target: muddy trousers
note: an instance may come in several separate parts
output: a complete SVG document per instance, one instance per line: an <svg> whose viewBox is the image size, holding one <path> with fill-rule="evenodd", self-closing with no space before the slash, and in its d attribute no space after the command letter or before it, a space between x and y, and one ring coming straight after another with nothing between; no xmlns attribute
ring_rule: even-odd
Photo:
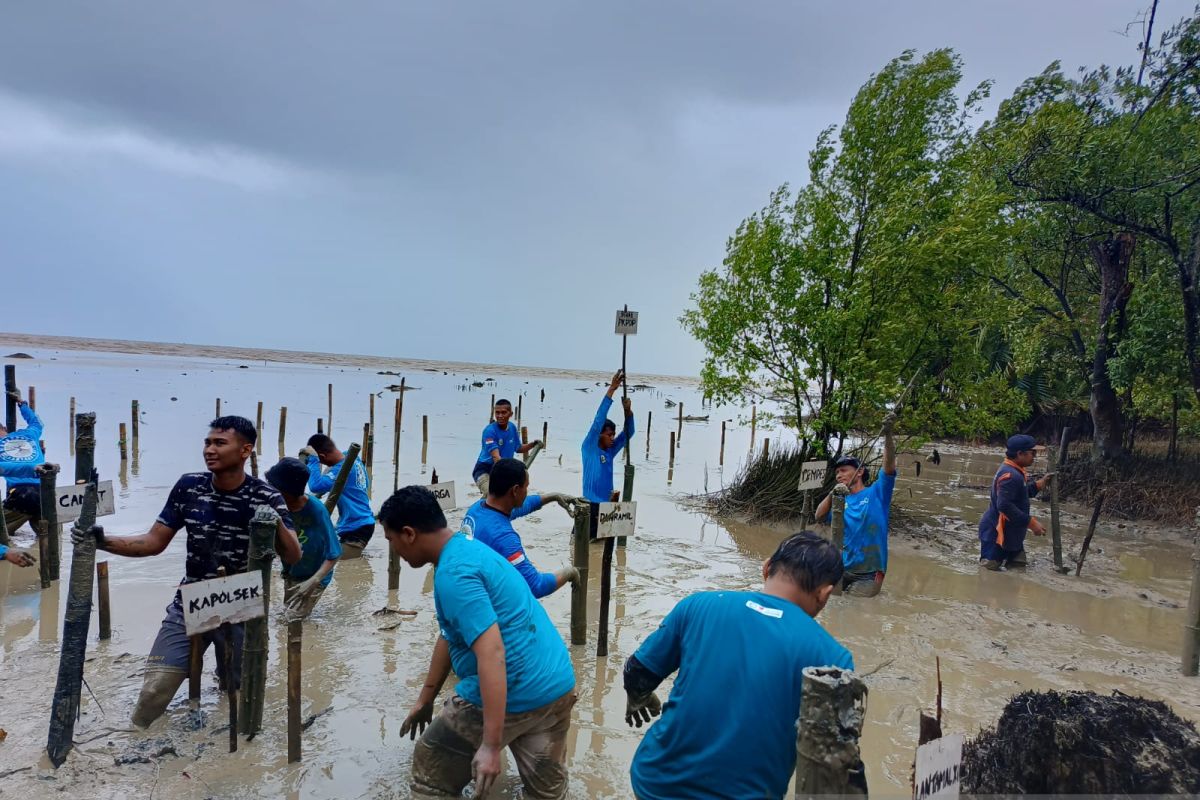
<svg viewBox="0 0 1200 800"><path fill-rule="evenodd" d="M132 716L133 723L139 727L147 727L162 715L182 684L187 679L190 665L191 641L186 632L181 602L178 596L168 607L158 634L147 659L142 690ZM225 690L224 654L227 646L226 637L220 628L200 635L202 649L206 651L210 644L216 644L217 674L221 689ZM233 650L231 660L233 689L240 688L244 623L230 625Z"/></svg>
<svg viewBox="0 0 1200 800"><path fill-rule="evenodd" d="M471 761L482 741L483 725L482 709L469 703L456 694L446 700L441 713L424 732L414 750L412 770L412 791L414 797L459 797L472 778ZM566 739L570 724L571 710L577 699L573 691L552 702L532 711L506 714L502 745L509 749L516 763L524 788L523 796L532 800L558 800L566 795L568 780L566 761Z"/></svg>

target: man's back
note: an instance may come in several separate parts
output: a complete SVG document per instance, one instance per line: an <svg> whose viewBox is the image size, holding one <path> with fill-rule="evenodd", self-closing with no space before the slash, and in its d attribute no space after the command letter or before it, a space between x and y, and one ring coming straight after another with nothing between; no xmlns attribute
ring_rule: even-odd
<svg viewBox="0 0 1200 800"><path fill-rule="evenodd" d="M634 788L640 800L678 800L697 798L782 798L795 763L795 723L799 713L803 668L810 666L854 667L850 653L798 605L762 592L706 592L684 598L634 656L653 674L665 676L679 669L661 719L651 726L637 752L630 772Z"/></svg>

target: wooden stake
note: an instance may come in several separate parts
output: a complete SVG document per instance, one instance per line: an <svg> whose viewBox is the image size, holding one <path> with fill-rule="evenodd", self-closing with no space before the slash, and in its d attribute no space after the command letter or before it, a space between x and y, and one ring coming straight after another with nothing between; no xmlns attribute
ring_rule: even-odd
<svg viewBox="0 0 1200 800"><path fill-rule="evenodd" d="M757 414L756 409L756 404L752 404L751 427L750 446L751 452L753 449L756 436L756 418Z"/></svg>
<svg viewBox="0 0 1200 800"><path fill-rule="evenodd" d="M853 672L830 667L806 667L802 673L802 699L797 726L797 754L795 780L796 797L839 796L864 796L865 776L855 770L861 762L859 743L868 687Z"/></svg>
<svg viewBox="0 0 1200 800"><path fill-rule="evenodd" d="M1049 480L1051 491L1050 501L1051 511L1051 528L1053 557L1055 568L1060 571L1066 571L1063 563L1059 497L1059 475L1050 476ZM1055 471L1061 471L1067 462L1071 427L1063 428Z"/></svg>
<svg viewBox="0 0 1200 800"><path fill-rule="evenodd" d="M259 477L258 460L256 450L252 449L250 454L251 472L253 477Z"/></svg>
<svg viewBox="0 0 1200 800"><path fill-rule="evenodd" d="M279 456L280 460L285 457L285 437L287 414L287 409L285 405L280 411L279 434L278 440Z"/></svg>
<svg viewBox="0 0 1200 800"><path fill-rule="evenodd" d="M361 451L361 445L357 443L352 443L347 451L331 490L325 501L326 511L332 514L348 479L353 471L354 463Z"/></svg>
<svg viewBox="0 0 1200 800"><path fill-rule="evenodd" d="M332 435L333 427L333 383L328 383L328 414L327 418L329 423L329 431Z"/></svg>
<svg viewBox="0 0 1200 800"><path fill-rule="evenodd" d="M301 671L302 621L292 621L288 626L287 663L287 725L288 763L297 763L302 759L300 722L301 704Z"/></svg>
<svg viewBox="0 0 1200 800"><path fill-rule="evenodd" d="M70 453L73 457L75 454L75 427L76 405L76 399L72 396L69 403L69 431Z"/></svg>
<svg viewBox="0 0 1200 800"><path fill-rule="evenodd" d="M324 434L323 418L317 418L317 434Z"/></svg>
<svg viewBox="0 0 1200 800"><path fill-rule="evenodd" d="M50 576L50 561L49 544L50 536L47 523L43 520L37 522L35 526L37 536L40 586L44 590L50 588L52 584Z"/></svg>
<svg viewBox="0 0 1200 800"><path fill-rule="evenodd" d="M96 562L96 570L99 626L99 640L107 640L111 639L111 613L109 591L109 561Z"/></svg>
<svg viewBox="0 0 1200 800"><path fill-rule="evenodd" d="M495 396L494 392L491 396L491 400L489 408L489 423L490 423L495 421L494 413L495 403Z"/></svg>
<svg viewBox="0 0 1200 800"><path fill-rule="evenodd" d="M12 432L17 429L17 405L16 401L9 393L17 390L15 365L4 365L5 387L5 425L8 431Z"/></svg>
<svg viewBox="0 0 1200 800"><path fill-rule="evenodd" d="M543 429L542 440L543 446L548 446L548 422L544 420L543 425Z"/></svg>
<svg viewBox="0 0 1200 800"><path fill-rule="evenodd" d="M518 428L522 428L523 393L518 394L517 415L516 423Z"/></svg>
<svg viewBox="0 0 1200 800"><path fill-rule="evenodd" d="M263 451L263 416L264 406L263 401L257 401L256 428L257 437L255 450L260 456Z"/></svg>
<svg viewBox="0 0 1200 800"><path fill-rule="evenodd" d="M678 413L677 428L676 441L677 445L681 445L683 414L684 405L681 401L678 406Z"/></svg>
<svg viewBox="0 0 1200 800"><path fill-rule="evenodd" d="M675 460L676 438L676 432L670 432L669 445L669 467L673 469Z"/></svg>
<svg viewBox="0 0 1200 800"><path fill-rule="evenodd" d="M274 542L277 526L275 512L261 507L255 513L250 524L250 540L246 572L260 571L262 577L264 616L248 620L245 624L242 658L242 686L239 717L241 734L251 739L262 729L263 707L265 695L268 640L268 623L270 607L271 563L274 556Z"/></svg>
<svg viewBox="0 0 1200 800"><path fill-rule="evenodd" d="M578 583L572 586L570 627L572 645L581 645L586 643L587 590L589 566L589 543L591 506L587 503L581 503L576 506L576 512L572 534L573 542L573 565L579 572L580 578Z"/></svg>
<svg viewBox="0 0 1200 800"><path fill-rule="evenodd" d="M848 489L844 484L838 483L833 488L833 496L831 504L831 540L837 553L842 554L844 546L844 520L845 498L848 493ZM833 594L839 595L843 592L842 581L834 583Z"/></svg>
<svg viewBox="0 0 1200 800"><path fill-rule="evenodd" d="M119 425L119 441L118 443L121 461L126 461L128 458L126 433L126 423L122 422Z"/></svg>
<svg viewBox="0 0 1200 800"><path fill-rule="evenodd" d="M529 441L528 435L528 431L526 427L520 427L521 442L526 445Z"/></svg>
<svg viewBox="0 0 1200 800"><path fill-rule="evenodd" d="M189 637L190 643L189 674L189 707L194 711L199 709L201 693L201 683L203 667L203 659L204 647L202 634Z"/></svg>
<svg viewBox="0 0 1200 800"><path fill-rule="evenodd" d="M646 427L646 451L648 456L650 450L650 431L652 419L652 411L648 411Z"/></svg>
<svg viewBox="0 0 1200 800"><path fill-rule="evenodd" d="M726 421L722 419L721 426L720 444L719 455L719 466L723 466L724 460L724 454L726 438Z"/></svg>
<svg viewBox="0 0 1200 800"><path fill-rule="evenodd" d="M622 499L623 503L632 501L635 473L635 467L631 464L627 463L625 466ZM627 543L627 537L617 537L617 547L625 547Z"/></svg>
<svg viewBox="0 0 1200 800"><path fill-rule="evenodd" d="M135 456L139 448L140 414L139 403L138 399L131 402L131 423L132 445ZM260 442L261 440L261 429L260 431ZM72 412L73 410L73 401L72 403ZM260 421L260 429L261 427L261 419Z"/></svg>
<svg viewBox="0 0 1200 800"><path fill-rule="evenodd" d="M769 438L764 438L762 452L762 458L766 460L769 456Z"/></svg>
<svg viewBox="0 0 1200 800"><path fill-rule="evenodd" d="M222 405L221 400L218 396L215 401L215 416L218 418L222 416Z"/></svg>
<svg viewBox="0 0 1200 800"><path fill-rule="evenodd" d="M1100 515L1103 502L1106 492L1102 489L1096 499L1088 529L1082 545L1079 559L1077 565L1075 575L1079 577Z"/></svg>
<svg viewBox="0 0 1200 800"><path fill-rule="evenodd" d="M1200 670L1200 538L1198 536L1192 558L1192 576L1187 613L1185 620L1182 656L1182 674L1186 676L1196 676Z"/></svg>
<svg viewBox="0 0 1200 800"><path fill-rule="evenodd" d="M608 653L608 636L611 590L611 581L612 561L615 544L615 538L611 537L604 540L600 581L600 591L599 628L596 654L598 658L606 657Z"/></svg>
<svg viewBox="0 0 1200 800"><path fill-rule="evenodd" d="M30 409L36 411L36 386L30 385L28 389L27 400Z"/></svg>
<svg viewBox="0 0 1200 800"><path fill-rule="evenodd" d="M57 519L56 486L60 468L57 464L44 463L39 476L40 483L39 490L41 519L45 526L45 537L39 533L39 546L45 538L47 551L44 555L46 574L51 582L60 580L61 544L62 531Z"/></svg>
<svg viewBox="0 0 1200 800"><path fill-rule="evenodd" d="M422 421L423 443L421 461L422 465L427 464L428 434L428 416L423 414Z"/></svg>

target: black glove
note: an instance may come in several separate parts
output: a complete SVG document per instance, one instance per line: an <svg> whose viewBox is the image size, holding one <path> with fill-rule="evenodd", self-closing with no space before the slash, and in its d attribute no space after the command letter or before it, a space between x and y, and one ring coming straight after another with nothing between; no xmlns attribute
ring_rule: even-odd
<svg viewBox="0 0 1200 800"><path fill-rule="evenodd" d="M662 708L661 702L653 692L649 692L644 695L635 696L627 693L627 705L625 720L629 726L640 728L644 723L648 724L653 717L659 716Z"/></svg>
<svg viewBox="0 0 1200 800"><path fill-rule="evenodd" d="M105 541L104 531L101 525L94 525L85 529L76 525L71 528L71 539L73 545L82 545L90 536L94 541L97 549L103 549Z"/></svg>

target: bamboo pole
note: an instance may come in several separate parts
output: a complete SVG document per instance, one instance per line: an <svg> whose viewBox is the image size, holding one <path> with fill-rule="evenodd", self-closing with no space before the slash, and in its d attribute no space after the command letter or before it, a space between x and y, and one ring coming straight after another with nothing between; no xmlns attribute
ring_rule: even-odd
<svg viewBox="0 0 1200 800"><path fill-rule="evenodd" d="M1082 544L1080 555L1077 565L1075 575L1079 577L1101 512L1103 502L1105 495L1105 491L1101 490L1096 499L1088 529Z"/></svg>
<svg viewBox="0 0 1200 800"><path fill-rule="evenodd" d="M766 460L769 456L769 438L764 438L762 452L762 458Z"/></svg>
<svg viewBox="0 0 1200 800"><path fill-rule="evenodd" d="M259 477L258 460L256 450L252 449L250 455L251 473L253 477Z"/></svg>
<svg viewBox="0 0 1200 800"><path fill-rule="evenodd" d="M121 462L128 460L127 439L127 431L125 422L121 422L119 425L119 439L118 443Z"/></svg>
<svg viewBox="0 0 1200 800"><path fill-rule="evenodd" d="M42 519L34 525L36 533L38 550L38 570L41 589L45 590L51 587L52 583L50 576L50 560L49 545L50 535L47 523Z"/></svg>
<svg viewBox="0 0 1200 800"><path fill-rule="evenodd" d="M797 725L795 786L797 798L825 796L866 796L866 778L859 768L862 763L859 744L865 711L867 688L861 679L852 672L831 667L806 667L802 673L802 701Z"/></svg>
<svg viewBox="0 0 1200 800"><path fill-rule="evenodd" d="M73 745L74 726L79 714L84 665L91 614L96 542L92 536L82 536L73 549L70 584L63 626L61 654L47 741L47 753L51 762L56 768L61 766ZM85 532L95 523L98 500L97 486L98 476L90 469L80 516L74 527ZM78 414L77 426L81 440L94 437L95 415L91 413ZM94 452L94 438L91 443Z"/></svg>
<svg viewBox="0 0 1200 800"><path fill-rule="evenodd" d="M635 467L631 464L625 464L622 498L623 502L632 502L635 473ZM617 537L617 547L625 547L627 543L627 537Z"/></svg>
<svg viewBox="0 0 1200 800"><path fill-rule="evenodd" d="M600 593L599 626L596 655L599 659L608 656L608 636L611 594L611 584L612 560L616 542L614 537L605 538L603 549L600 582Z"/></svg>
<svg viewBox="0 0 1200 800"><path fill-rule="evenodd" d="M138 399L131 402L131 423L132 445L135 456L139 448L140 422L140 412ZM261 429L260 431L260 440L261 438ZM261 419L260 421L260 429L261 427Z"/></svg>
<svg viewBox="0 0 1200 800"><path fill-rule="evenodd" d="M189 672L189 706L193 711L197 711L200 705L204 647L203 636L198 634L189 637L190 645Z"/></svg>
<svg viewBox="0 0 1200 800"><path fill-rule="evenodd" d="M7 531L7 520L6 520L2 502L0 502L0 544L8 547L12 544Z"/></svg>
<svg viewBox="0 0 1200 800"><path fill-rule="evenodd" d="M15 431L17 427L17 403L13 396L8 393L17 391L16 374L16 370L15 365L4 365L5 387L5 425L8 431Z"/></svg>
<svg viewBox="0 0 1200 800"><path fill-rule="evenodd" d="M750 450L753 451L756 435L756 427L757 413L756 404L752 404L751 425L750 446Z"/></svg>
<svg viewBox="0 0 1200 800"><path fill-rule="evenodd" d="M324 424L323 418L317 418L317 434L325 434L324 428Z"/></svg>
<svg viewBox="0 0 1200 800"><path fill-rule="evenodd" d="M680 402L678 406L678 413L677 428L676 441L677 445L681 445L684 403Z"/></svg>
<svg viewBox="0 0 1200 800"><path fill-rule="evenodd" d="M27 401L30 409L36 411L36 388L34 385L30 385L28 389Z"/></svg>
<svg viewBox="0 0 1200 800"><path fill-rule="evenodd" d="M250 539L246 572L258 570L262 575L264 616L247 620L245 624L242 660L242 689L240 701L241 710L239 717L241 734L253 738L262 728L263 708L265 695L270 602L271 564L274 554L274 542L277 525L275 511L268 506L259 506L250 522Z"/></svg>
<svg viewBox="0 0 1200 800"><path fill-rule="evenodd" d="M353 472L354 462L358 457L361 450L360 444L352 442L347 451L331 490L325 501L326 511L332 514L343 491L349 476Z"/></svg>
<svg viewBox="0 0 1200 800"><path fill-rule="evenodd" d="M572 586L570 619L571 639L572 646L586 644L587 589L589 566L589 545L591 504L586 502L578 502L576 508L572 535L573 543L573 566L579 571L579 581Z"/></svg>
<svg viewBox="0 0 1200 800"><path fill-rule="evenodd" d="M222 417L222 403L219 397L215 401L215 414L217 418Z"/></svg>
<svg viewBox="0 0 1200 800"><path fill-rule="evenodd" d="M548 446L548 421L543 421L543 429L542 440L543 446Z"/></svg>
<svg viewBox="0 0 1200 800"><path fill-rule="evenodd" d="M332 434L333 428L333 384L329 383L327 387L328 391L328 412L327 416L329 433Z"/></svg>
<svg viewBox="0 0 1200 800"><path fill-rule="evenodd" d="M669 468L673 469L674 465L676 444L676 432L670 432L669 445Z"/></svg>
<svg viewBox="0 0 1200 800"><path fill-rule="evenodd" d="M109 590L109 561L96 562L97 597L98 601L99 640L111 640L111 614Z"/></svg>
<svg viewBox="0 0 1200 800"><path fill-rule="evenodd" d="M726 437L726 421L722 419L721 426L720 444L719 455L719 466L723 466Z"/></svg>
<svg viewBox="0 0 1200 800"><path fill-rule="evenodd" d="M301 621L293 621L288 624L287 655L287 729L288 763L297 763L302 759L300 714L301 712L301 659L303 626Z"/></svg>
<svg viewBox="0 0 1200 800"><path fill-rule="evenodd" d="M44 538L47 551L42 555L45 565L46 575L50 581L60 580L61 544L61 531L57 516L57 495L56 484L60 469L58 465L50 463L44 463L39 471L39 492L41 521L45 528L45 536L39 531L39 548ZM45 588L50 584L46 581L42 587Z"/></svg>
<svg viewBox="0 0 1200 800"><path fill-rule="evenodd" d="M257 435L255 452L260 455L263 453L263 418L264 406L263 401L257 401L256 426L256 431Z"/></svg>
<svg viewBox="0 0 1200 800"><path fill-rule="evenodd" d="M1049 478L1051 493L1050 499L1052 544L1054 567L1060 571L1066 571L1063 563L1061 525L1059 499L1059 475L1055 474ZM1067 462L1070 434L1070 426L1063 428L1056 464L1056 472L1062 470Z"/></svg>
<svg viewBox="0 0 1200 800"><path fill-rule="evenodd" d="M520 427L519 425L522 444L526 444L529 442L528 435L528 431L526 427Z"/></svg>
<svg viewBox="0 0 1200 800"><path fill-rule="evenodd" d="M648 457L650 450L650 431L652 419L652 411L648 411L646 427L646 452Z"/></svg>
<svg viewBox="0 0 1200 800"><path fill-rule="evenodd" d="M831 503L831 541L839 555L843 554L844 544L844 521L845 499L848 493L848 489L844 484L838 483L833 488L833 497ZM833 594L838 595L842 594L842 581L834 583Z"/></svg>
<svg viewBox="0 0 1200 800"><path fill-rule="evenodd" d="M492 393L491 398L489 409L489 423L496 421L494 415L495 401L495 395L496 394Z"/></svg>
<svg viewBox="0 0 1200 800"><path fill-rule="evenodd" d="M76 434L75 427L76 405L76 399L72 396L69 403L69 431L70 453L73 457L75 454L75 442Z"/></svg>
<svg viewBox="0 0 1200 800"><path fill-rule="evenodd" d="M428 415L422 415L422 434L423 438L421 462L424 466L427 462L428 438Z"/></svg>
<svg viewBox="0 0 1200 800"><path fill-rule="evenodd" d="M516 423L518 428L522 428L522 420L523 398L523 393L518 394L517 415Z"/></svg>
<svg viewBox="0 0 1200 800"><path fill-rule="evenodd" d="M1184 627L1184 639L1182 653L1182 674L1186 676L1196 676L1200 670L1200 535L1198 535L1192 557L1192 578L1186 619Z"/></svg>
<svg viewBox="0 0 1200 800"><path fill-rule="evenodd" d="M285 406L280 409L280 416L278 442L279 458L281 459L285 457L285 437L287 414L287 407Z"/></svg>
<svg viewBox="0 0 1200 800"><path fill-rule="evenodd" d="M229 712L229 753L235 753L238 748L238 733L239 729L238 706L238 691L234 686L232 678L233 654L233 641L232 626L228 621L220 625L225 644L223 649L222 662L225 688ZM217 567L217 577L226 577L225 567Z"/></svg>

